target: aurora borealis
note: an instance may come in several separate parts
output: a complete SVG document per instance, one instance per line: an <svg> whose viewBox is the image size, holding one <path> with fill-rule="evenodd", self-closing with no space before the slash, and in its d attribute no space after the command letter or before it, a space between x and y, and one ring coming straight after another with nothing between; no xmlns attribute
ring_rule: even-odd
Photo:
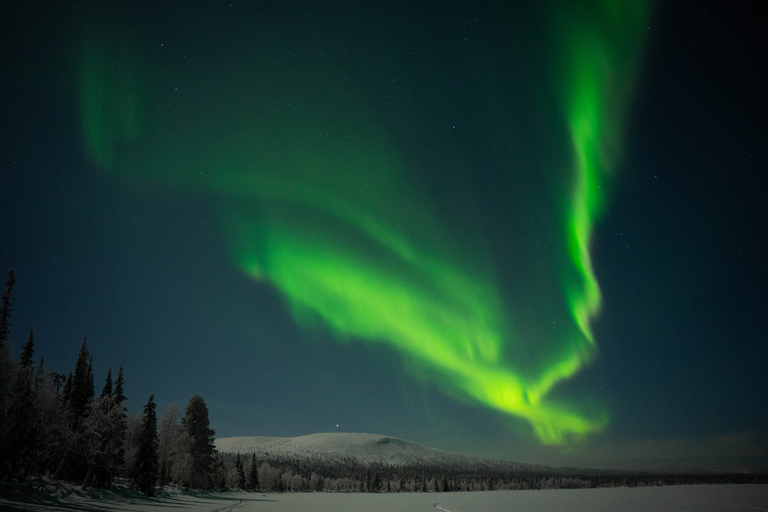
<svg viewBox="0 0 768 512"><path fill-rule="evenodd" d="M197 368L202 360L255 360L254 378L269 375L284 385L266 393L274 429L302 415L281 404L280 390L321 389L319 401L332 405L366 374L372 376L353 401L326 407L342 418L295 428L374 430L398 425L385 411L402 401L410 419L426 416L444 438L454 439L474 418L500 438L572 451L606 437L620 440L630 402L614 395L624 353L647 337L649 346L675 347L661 302L627 299L635 291L657 297L663 278L637 281L632 275L667 275L663 264L634 266L618 248L641 245L639 234L667 221L652 191L640 195L629 189L666 166L644 126L659 59L657 20L672 19L662 3L598 1L551 2L538 6L400 5L377 6L356 2L336 6L196 5L194 10L173 6L85 6L55 14L47 32L56 42L41 80L61 105L66 124L57 131L71 162L42 171L78 179L80 199L62 209L88 208L89 223L66 223L90 241L80 245L85 261L93 258L106 285L93 288L112 297L118 326L142 316L137 295L141 289L157 312L147 323L165 335L136 328L168 352L185 338L184 363ZM230 419L232 435L291 435L269 430L269 422L251 431L245 421ZM211 367L211 387L232 373L217 364ZM369 419L349 428L358 406ZM243 398L235 407L259 407L262 400ZM641 364L631 361L624 370L642 375ZM455 421L455 431L433 423ZM661 370L646 365L648 380ZM394 380L398 392L383 391Z"/></svg>
<svg viewBox="0 0 768 512"><path fill-rule="evenodd" d="M412 362L414 368L452 395L464 394L479 403L529 420L541 442L563 444L568 436L600 430L606 415L592 419L544 400L552 385L573 375L590 357L594 341L589 322L599 309L600 294L589 253L590 236L603 198L598 186L614 165L628 86L632 82L641 25L647 22L646 9L605 2L590 4L558 30L576 35L564 39L562 47L572 46L563 57L565 108L574 150L575 176L558 178L573 182L564 230L572 263L580 284L566 283L566 299L581 337L572 331L555 340L521 339L521 345L549 346L532 368L504 350L509 337L522 338L514 331L515 311L505 304L492 277L496 272L462 250L452 251L445 247L452 231L409 181L410 170L372 112L360 112L354 90L349 92L342 81L322 77L322 70L310 70L315 83L311 104L292 107L292 101L308 96L304 84L260 83L252 77L243 77L243 83L255 90L232 95L242 112L202 114L187 127L175 111L188 109L182 96L175 108L152 118L141 115L141 87L155 88L161 77L148 77L149 84L139 84L141 62L119 37L99 39L86 32L80 65L80 104L84 143L94 165L134 178L154 180L167 187L194 187L204 192L236 197L243 211L220 214L235 225L230 229L235 261L252 276L270 282L285 295L296 319L306 325L315 317L341 337L391 345ZM242 58L234 66L268 71L259 60ZM220 126L225 137L209 134L210 125ZM224 78L222 86L226 91L236 79ZM184 89L193 76L178 81ZM121 150L138 156L123 157ZM192 104L210 103L198 98Z"/></svg>

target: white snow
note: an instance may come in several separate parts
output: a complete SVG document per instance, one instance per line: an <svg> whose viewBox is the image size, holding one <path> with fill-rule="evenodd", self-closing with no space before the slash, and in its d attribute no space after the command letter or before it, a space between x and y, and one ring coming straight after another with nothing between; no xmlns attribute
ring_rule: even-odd
<svg viewBox="0 0 768 512"><path fill-rule="evenodd" d="M681 486L561 490L436 493L367 494L301 493L265 494L250 492L229 492L198 496L179 494L172 494L153 499L139 498L102 500L86 496L73 496L45 501L22 497L12 500L0 497L0 511L48 511L165 512L172 510L185 510L195 512L305 512L351 512L355 511L378 512L481 512L555 512L560 511L609 512L705 512L768 511L768 485L693 485Z"/></svg>

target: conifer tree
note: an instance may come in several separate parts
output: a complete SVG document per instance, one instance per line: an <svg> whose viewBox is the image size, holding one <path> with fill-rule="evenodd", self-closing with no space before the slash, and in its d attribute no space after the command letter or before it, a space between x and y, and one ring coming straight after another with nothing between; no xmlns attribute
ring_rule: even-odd
<svg viewBox="0 0 768 512"><path fill-rule="evenodd" d="M240 457L240 453L237 453L236 464L236 469L238 476L238 489L246 489L246 480L244 468L243 464Z"/></svg>
<svg viewBox="0 0 768 512"><path fill-rule="evenodd" d="M33 362L32 360L34 353L34 334L31 329L27 341L23 347L20 364L22 368L26 368L32 366Z"/></svg>
<svg viewBox="0 0 768 512"><path fill-rule="evenodd" d="M66 378L64 382L64 387L62 393L62 400L65 404L69 404L71 400L73 381L73 376L71 371Z"/></svg>
<svg viewBox="0 0 768 512"><path fill-rule="evenodd" d="M150 496L154 496L154 491L155 483L158 477L158 465L157 448L158 450L156 407L152 395L145 406L143 413L141 431L139 437L137 456L134 466L134 473L132 477L139 490Z"/></svg>
<svg viewBox="0 0 768 512"><path fill-rule="evenodd" d="M93 356L90 356L89 358L87 371L86 386L85 390L87 395L90 399L92 401L95 397L94 377L92 365Z"/></svg>
<svg viewBox="0 0 768 512"><path fill-rule="evenodd" d="M13 299L11 295L12 289L16 281L14 271L10 269L5 284L6 289L0 297L2 304L0 308L0 475L6 474L11 468L4 462L8 460L8 453L11 441L9 437L11 433L8 418L8 409L10 405L11 382L13 367L8 341L11 311Z"/></svg>
<svg viewBox="0 0 768 512"><path fill-rule="evenodd" d="M119 420L118 429L116 434L120 440L125 438L127 423L126 406L125 408L124 403L127 399L123 392L124 382L124 374L123 367L120 366L114 385L113 392L113 406L119 414ZM125 462L125 450L121 445L116 456L118 466L122 466Z"/></svg>
<svg viewBox="0 0 768 512"><path fill-rule="evenodd" d="M249 478L248 483L248 489L252 490L256 490L259 486L258 473L255 453L253 453L252 456L251 466Z"/></svg>
<svg viewBox="0 0 768 512"><path fill-rule="evenodd" d="M79 425L86 416L90 408L93 397L93 387L91 359L87 346L87 340L84 338L76 364L74 374L72 380L72 386L70 391L69 404L72 412L75 425Z"/></svg>
<svg viewBox="0 0 768 512"><path fill-rule="evenodd" d="M116 403L123 407L123 404L127 398L124 394L124 389L123 391L124 383L124 373L123 368L124 367L120 366L117 377L114 384L114 396Z"/></svg>
<svg viewBox="0 0 768 512"><path fill-rule="evenodd" d="M209 428L208 409L202 397L196 395L191 398L185 410L185 416L182 420L182 428L188 435L190 439L190 453L192 461L189 486L199 488L211 488L214 468L214 460L215 448L213 443L215 431Z"/></svg>
<svg viewBox="0 0 768 512"><path fill-rule="evenodd" d="M87 339L84 337L75 366L74 372L68 380L64 392L66 419L64 435L62 442L63 451L61 460L56 471L57 476L78 480L85 478L84 484L88 484L88 478L92 476L91 471L93 465L89 459L89 454L92 448L91 433L93 429L89 419L91 415L94 395L93 390L92 360L87 347Z"/></svg>
<svg viewBox="0 0 768 512"><path fill-rule="evenodd" d="M0 297L2 304L0 311L0 345L5 345L8 341L10 322L10 315L12 308L12 303L14 300L11 293L12 289L16 282L14 270L10 269L5 282L6 289Z"/></svg>
<svg viewBox="0 0 768 512"><path fill-rule="evenodd" d="M107 377L105 383L104 387L99 398L112 397L112 384L111 369L109 369Z"/></svg>

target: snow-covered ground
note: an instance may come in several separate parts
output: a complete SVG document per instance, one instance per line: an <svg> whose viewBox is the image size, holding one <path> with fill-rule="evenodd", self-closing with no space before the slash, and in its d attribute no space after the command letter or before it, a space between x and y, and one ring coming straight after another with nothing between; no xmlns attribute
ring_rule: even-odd
<svg viewBox="0 0 768 512"><path fill-rule="evenodd" d="M250 512L351 512L355 511L376 512L510 512L553 512L557 511L612 512L703 512L768 511L768 485L698 485L690 486L524 491L498 491L455 493L363 494L305 493L264 494L249 492L231 492L200 495L168 494L159 498L115 497L108 499L75 495L65 498L46 500L21 497L13 500L0 496L0 511L64 511L166 512L173 510L199 512L227 511Z"/></svg>

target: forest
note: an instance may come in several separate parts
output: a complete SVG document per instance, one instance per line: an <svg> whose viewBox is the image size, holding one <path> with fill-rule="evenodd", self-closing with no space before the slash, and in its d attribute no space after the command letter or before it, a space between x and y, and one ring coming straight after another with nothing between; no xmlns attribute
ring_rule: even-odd
<svg viewBox="0 0 768 512"><path fill-rule="evenodd" d="M4 283L0 316L0 468L0 485L6 489L22 489L41 476L76 483L84 488L93 487L110 488L119 478L151 497L156 487L172 483L184 488L214 488L215 467L214 430L209 428L208 409L202 396L192 396L182 417L177 404L170 405L158 423L154 396L149 397L140 416L128 416L124 402L125 373L120 366L114 379L110 369L97 396L91 356L84 338L73 370L66 375L45 367L43 357L35 364L34 331L30 330L18 363L11 359L9 340L13 300L12 291L17 279L12 269Z"/></svg>

